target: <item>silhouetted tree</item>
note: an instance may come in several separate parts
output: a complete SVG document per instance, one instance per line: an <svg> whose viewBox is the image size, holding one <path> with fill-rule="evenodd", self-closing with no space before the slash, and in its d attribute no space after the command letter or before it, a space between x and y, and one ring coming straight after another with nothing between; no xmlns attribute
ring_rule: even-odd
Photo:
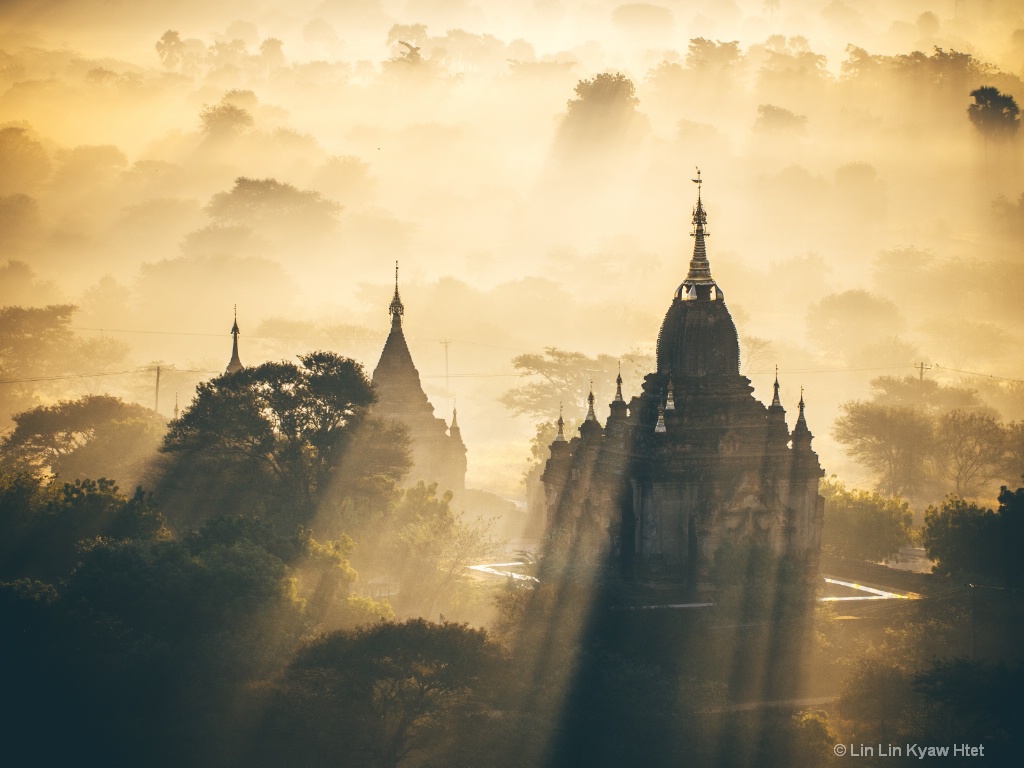
<svg viewBox="0 0 1024 768"><path fill-rule="evenodd" d="M998 578L1002 570L1002 550L999 534L999 519L995 512L955 496L949 496L939 507L932 506L926 511L922 537L928 556L936 562L934 569L937 573Z"/></svg>
<svg viewBox="0 0 1024 768"><path fill-rule="evenodd" d="M50 176L51 166L49 156L42 144L34 138L26 128L14 126L0 127L0 195L19 193L29 193L44 182Z"/></svg>
<svg viewBox="0 0 1024 768"><path fill-rule="evenodd" d="M755 131L800 134L806 132L807 122L807 116L799 115L787 109L769 104L758 105L758 116L754 124Z"/></svg>
<svg viewBox="0 0 1024 768"><path fill-rule="evenodd" d="M218 193L214 195L205 210L218 224L233 225L237 224L292 226L323 231L333 227L340 205L322 198L319 192L299 190L292 185L272 179L254 179L238 176L231 191Z"/></svg>
<svg viewBox="0 0 1024 768"><path fill-rule="evenodd" d="M99 537L108 542L127 540L149 540L166 536L162 516L154 509L151 499L138 490L131 498L121 494L113 481L102 479L63 483L56 479L47 480L28 473L0 474L0 579L33 578L54 582L67 577L83 556L79 542Z"/></svg>
<svg viewBox="0 0 1024 768"><path fill-rule="evenodd" d="M252 116L247 110L229 103L222 103L215 105L204 105L200 115L200 119L203 133L213 137L222 137L235 135L254 124L254 120Z"/></svg>
<svg viewBox="0 0 1024 768"><path fill-rule="evenodd" d="M985 139L1004 140L1015 135L1020 125L1019 114L1020 110L1012 95L1002 93L995 87L983 86L970 92L975 102L967 108L968 116L972 123Z"/></svg>
<svg viewBox="0 0 1024 768"><path fill-rule="evenodd" d="M974 496L987 484L999 475L1005 451L1006 435L1003 427L990 415L982 413L970 413L959 409L948 412L939 418L936 431L936 453L940 470L945 477L953 483L955 494L959 496Z"/></svg>
<svg viewBox="0 0 1024 768"><path fill-rule="evenodd" d="M515 357L512 362L514 368L524 376L541 378L510 390L501 397L501 403L517 414L527 414L548 420L563 406L567 420L575 419L580 408L586 408L587 395L592 381L594 387L596 407L606 405L615 390L615 381L620 360L622 364L624 396L628 399L631 393L637 393L642 376L654 367L650 356L631 353L618 359L610 355L591 356L550 347L542 354L529 353Z"/></svg>
<svg viewBox="0 0 1024 768"><path fill-rule="evenodd" d="M877 488L881 493L893 496L912 495L920 489L927 478L927 462L932 453L933 425L931 418L916 409L903 406L890 406L854 401L841 405L842 415L836 420L833 430L834 438L846 447L851 456L878 474Z"/></svg>
<svg viewBox="0 0 1024 768"><path fill-rule="evenodd" d="M833 476L821 483L819 490L825 499L825 510L822 546L827 552L842 557L875 561L890 559L898 555L901 547L910 544L913 515L907 502L860 490L849 490Z"/></svg>
<svg viewBox="0 0 1024 768"><path fill-rule="evenodd" d="M460 721L489 710L491 686L501 671L502 655L499 647L481 630L447 622L436 625L418 618L401 624L383 624L350 632L337 632L316 641L299 653L282 682L271 691L271 705L258 739L260 749L256 759L259 765L279 765L283 759L301 762L342 762L347 765L390 768L416 760L437 759L448 742L447 731Z"/></svg>
<svg viewBox="0 0 1024 768"><path fill-rule="evenodd" d="M0 442L0 458L4 465L18 470L49 471L68 479L107 476L130 485L137 483L148 460L157 454L165 429L165 419L148 408L105 395L90 395L75 401L62 401L52 406L41 406L14 416L15 429Z"/></svg>
<svg viewBox="0 0 1024 768"><path fill-rule="evenodd" d="M155 46L162 63L167 69L177 69L182 63L185 51L185 45L181 39L179 33L173 30L167 30L157 42Z"/></svg>
<svg viewBox="0 0 1024 768"><path fill-rule="evenodd" d="M221 499L233 498L235 505L244 498L280 519L286 530L298 522L307 522L327 489L329 473L350 446L355 426L364 419L367 407L374 401L374 394L360 364L328 352L314 352L299 357L299 365L285 362L264 364L219 377L199 386L194 402L170 425L162 450L172 459L164 480L165 491L173 487L181 491L196 484L195 473L202 473L205 480L218 488Z"/></svg>
<svg viewBox="0 0 1024 768"><path fill-rule="evenodd" d="M10 380L0 388L0 419L5 420L14 412L27 410L48 385L43 379L69 374L94 373L121 361L125 353L125 345L103 338L84 340L77 336L70 327L71 319L77 309L74 305L51 305L46 307L24 307L14 306L0 307L0 379Z"/></svg>

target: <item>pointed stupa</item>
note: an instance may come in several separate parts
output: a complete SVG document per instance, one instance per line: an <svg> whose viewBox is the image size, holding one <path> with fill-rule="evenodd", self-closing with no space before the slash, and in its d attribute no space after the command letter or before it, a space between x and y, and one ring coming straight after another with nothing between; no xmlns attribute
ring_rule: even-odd
<svg viewBox="0 0 1024 768"><path fill-rule="evenodd" d="M672 380L670 375L668 383L666 403L665 406L665 411L675 411L675 406L674 393Z"/></svg>
<svg viewBox="0 0 1024 768"><path fill-rule="evenodd" d="M618 373L616 379L616 392L614 402L624 402L622 391L621 363L621 362L620 361Z"/></svg>
<svg viewBox="0 0 1024 768"><path fill-rule="evenodd" d="M661 327L657 345L658 373L671 376L675 390L686 394L694 378L709 376L729 376L739 380L739 342L735 324L725 304L723 293L711 276L705 240L709 235L706 229L707 215L702 203L700 170L693 181L698 185L698 198L692 214L694 245L686 277L678 287Z"/></svg>
<svg viewBox="0 0 1024 768"><path fill-rule="evenodd" d="M774 446L776 450L786 450L790 436L786 421L786 414L780 398L780 386L778 376L778 369L776 365L776 373L773 388L773 399L767 410L769 429L769 440Z"/></svg>
<svg viewBox="0 0 1024 768"><path fill-rule="evenodd" d="M461 430L458 424L457 417L457 405L453 404L453 412L451 424L449 430L449 434L453 440L459 443L463 443L461 435Z"/></svg>
<svg viewBox="0 0 1024 768"><path fill-rule="evenodd" d="M242 369L243 365L240 361L238 343L238 337L240 333L239 327L237 321L237 305L235 305L234 318L234 322L231 329L231 333L233 340L232 356L226 369L225 373L230 374L234 373Z"/></svg>
<svg viewBox="0 0 1024 768"><path fill-rule="evenodd" d="M176 420L178 419L180 414L178 402L178 394L179 393L175 392L175 402L173 414L173 418Z"/></svg>
<svg viewBox="0 0 1024 768"><path fill-rule="evenodd" d="M658 409L658 417L654 432L656 433L666 433L665 414L664 405L659 402Z"/></svg>
<svg viewBox="0 0 1024 768"><path fill-rule="evenodd" d="M432 415L433 410L422 387L419 375L411 356L402 326L404 307L399 294L398 281L398 264L396 261L395 274L395 292L388 311L391 316L391 329L383 349L378 363L372 374L372 381L378 392L378 402L383 406L385 412L391 412L393 416L411 409Z"/></svg>
<svg viewBox="0 0 1024 768"><path fill-rule="evenodd" d="M588 404L588 411L584 421L591 422L598 422L594 408L595 397L593 393L593 383L591 380L589 393L587 398Z"/></svg>
<svg viewBox="0 0 1024 768"><path fill-rule="evenodd" d="M559 442L563 443L567 442L564 433L564 423L561 404L560 402L559 415L557 423L558 430L554 442Z"/></svg>
<svg viewBox="0 0 1024 768"><path fill-rule="evenodd" d="M805 417L805 404L803 394L803 387L801 387L801 393L799 403L799 411L798 418L792 433L793 449L800 449L809 450L813 436L808 427Z"/></svg>

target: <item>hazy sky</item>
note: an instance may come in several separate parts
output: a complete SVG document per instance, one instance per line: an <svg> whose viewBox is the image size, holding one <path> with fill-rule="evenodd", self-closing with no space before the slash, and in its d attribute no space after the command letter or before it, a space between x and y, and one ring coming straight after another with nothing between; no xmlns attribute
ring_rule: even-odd
<svg viewBox="0 0 1024 768"><path fill-rule="evenodd" d="M409 344L437 413L448 418L455 397L469 454L469 484L517 495L533 425L512 416L496 399L515 383L511 357L551 346L612 356L653 348L660 322L689 261L694 168L703 170L711 265L745 342L744 370L765 400L776 363L791 424L801 384L824 467L857 481L858 471L828 436L840 402L867 397L874 376L913 374L916 361L936 365L929 377L985 385L973 372L1024 379L1019 351L1024 321L1017 295L1024 269L1021 139L985 141L966 116L972 89L989 84L1024 100L1024 12L1016 2L791 2L533 3L403 2L46 3L9 1L0 6L0 267L17 260L31 269L5 271L0 304L78 303L74 325L84 337L101 333L128 344L126 364L138 374L82 379L43 397L106 391L152 404L152 363L187 371L167 378L160 410L187 400L194 382L227 365L233 305L237 305L246 365L323 346L375 366L387 331L394 262L399 259ZM603 72L622 73L635 85L638 104L626 120L595 118L582 127L565 119L577 83ZM232 207L236 178L271 179L294 188L268 202ZM996 399L1006 418L1024 417L1020 392Z"/></svg>

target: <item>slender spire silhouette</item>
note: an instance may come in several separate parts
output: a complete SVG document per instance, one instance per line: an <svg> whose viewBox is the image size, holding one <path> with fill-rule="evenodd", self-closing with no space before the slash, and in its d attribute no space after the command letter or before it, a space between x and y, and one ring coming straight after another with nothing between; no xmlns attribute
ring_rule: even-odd
<svg viewBox="0 0 1024 768"><path fill-rule="evenodd" d="M395 268L395 289L393 298L389 308L389 312L392 317L392 328L400 328L402 323L401 319L404 314L404 306L400 298L398 283L398 262L396 259Z"/></svg>
<svg viewBox="0 0 1024 768"><path fill-rule="evenodd" d="M555 442L566 442L566 439L564 435L564 422L562 412L562 404L560 401L559 412L559 417L557 423L558 430L556 435Z"/></svg>
<svg viewBox="0 0 1024 768"><path fill-rule="evenodd" d="M242 369L243 365L240 361L238 343L238 339L240 332L237 320L237 303L234 308L234 322L231 331L233 339L232 355L225 372L230 374Z"/></svg>
<svg viewBox="0 0 1024 768"><path fill-rule="evenodd" d="M595 398L593 392L593 383L591 380L590 384L590 388L587 400L589 405L588 410L585 421L597 422L597 419L594 407Z"/></svg>

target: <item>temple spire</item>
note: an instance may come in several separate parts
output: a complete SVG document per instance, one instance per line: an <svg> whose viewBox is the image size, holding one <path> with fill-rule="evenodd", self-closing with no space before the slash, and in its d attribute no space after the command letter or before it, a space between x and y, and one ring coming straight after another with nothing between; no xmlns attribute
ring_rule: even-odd
<svg viewBox="0 0 1024 768"><path fill-rule="evenodd" d="M666 430L664 405L659 401L658 408L658 417L654 432L657 433L664 433L668 430Z"/></svg>
<svg viewBox="0 0 1024 768"><path fill-rule="evenodd" d="M398 262L396 259L395 268L395 289L393 298L389 308L389 312L392 317L392 329L401 328L402 321L401 319L404 314L404 306L400 298L398 283Z"/></svg>
<svg viewBox="0 0 1024 768"><path fill-rule="evenodd" d="M779 393L780 387L778 377L778 367L776 364L775 369L775 379L773 387L774 391L773 399L771 405L774 406L780 406L781 408L781 403Z"/></svg>
<svg viewBox="0 0 1024 768"><path fill-rule="evenodd" d="M566 439L564 435L564 422L562 412L562 404L560 403L559 413L559 417L557 423L558 430L556 435L555 442L566 442Z"/></svg>
<svg viewBox="0 0 1024 768"><path fill-rule="evenodd" d="M178 393L175 391L175 402L173 414L173 417L176 421L179 417Z"/></svg>
<svg viewBox="0 0 1024 768"><path fill-rule="evenodd" d="M624 402L622 394L621 360L619 366L618 372L616 380L616 392L614 402Z"/></svg>
<svg viewBox="0 0 1024 768"><path fill-rule="evenodd" d="M692 215L694 230L690 235L695 238L693 253L690 261L688 273L676 297L683 299L684 294L687 299L710 299L711 287L717 287L711 275L710 266L707 256L705 238L711 235L705 228L707 220L707 215L703 207L701 195L701 173L698 167L697 178L691 180L698 186L698 199Z"/></svg>
<svg viewBox="0 0 1024 768"><path fill-rule="evenodd" d="M668 383L667 394L665 409L667 411L675 411L674 392L672 380L670 375Z"/></svg>
<svg viewBox="0 0 1024 768"><path fill-rule="evenodd" d="M597 419L594 407L595 398L593 392L593 383L591 380L590 384L590 388L587 400L589 405L589 406L585 421L597 422Z"/></svg>
<svg viewBox="0 0 1024 768"><path fill-rule="evenodd" d="M240 333L237 321L237 305L234 306L234 322L230 332L233 337L233 345L231 358L225 372L230 374L242 369L243 367L240 361L238 345L238 337Z"/></svg>

